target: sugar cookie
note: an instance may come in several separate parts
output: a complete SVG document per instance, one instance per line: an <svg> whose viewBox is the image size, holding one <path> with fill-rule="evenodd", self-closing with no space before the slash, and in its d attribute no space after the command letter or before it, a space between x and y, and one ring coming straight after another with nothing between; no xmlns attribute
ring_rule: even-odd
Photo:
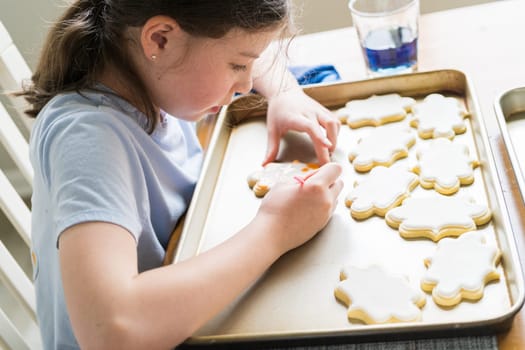
<svg viewBox="0 0 525 350"><path fill-rule="evenodd" d="M284 179L292 180L296 176L304 177L320 167L319 165L314 163L305 163L295 160L291 162L275 163L277 162L268 163L265 167L250 174L247 178L248 184L249 186L257 197L263 197L277 181Z"/></svg>
<svg viewBox="0 0 525 350"><path fill-rule="evenodd" d="M412 109L412 118L410 122L412 126L417 128L418 134L422 139L445 137L451 139L457 134L465 133L466 127L464 119L468 114L463 108L457 99L450 97L446 97L440 94L434 93L425 97L422 102L416 104Z"/></svg>
<svg viewBox="0 0 525 350"><path fill-rule="evenodd" d="M449 195L457 192L461 185L469 185L473 183L474 179L474 173L473 169L479 166L479 162L472 159L469 155L469 150L467 146L462 144L457 144L445 138L439 138L431 142L428 148L417 151L418 164L413 169L420 177L420 183L423 188L429 189L434 188L438 193Z"/></svg>
<svg viewBox="0 0 525 350"><path fill-rule="evenodd" d="M397 229L402 237L407 238L416 238L425 237L437 242L442 238L449 236L458 236L490 221L492 215L490 209L485 205L473 203L472 201L458 197L451 197L440 195L439 196L419 197L410 197L403 201L402 205L388 211L385 217L387 224L392 227Z"/></svg>
<svg viewBox="0 0 525 350"><path fill-rule="evenodd" d="M372 169L367 178L360 182L356 182L353 189L347 194L345 201L346 206L350 208L351 215L356 219L365 219L375 214L384 217L387 211L401 204L402 201L409 196L410 192L418 185L418 176L412 172L398 167L389 167L379 166Z"/></svg>
<svg viewBox="0 0 525 350"><path fill-rule="evenodd" d="M476 232L471 232L456 239L448 238L441 240L438 244L436 252L433 257L425 259L425 265L428 269L421 280L421 287L424 291L432 293L432 297L435 303L442 306L449 307L456 305L465 299L475 301L481 299L484 293L484 286L489 282L500 278L495 266L500 262L501 253L496 246L487 244L481 235Z"/></svg>
<svg viewBox="0 0 525 350"><path fill-rule="evenodd" d="M408 156L408 150L415 144L416 138L412 131L408 129L398 129L381 127L373 130L367 135L359 139L356 147L349 152L348 158L353 165L355 170L359 172L366 172L379 165L390 166L397 160Z"/></svg>
<svg viewBox="0 0 525 350"><path fill-rule="evenodd" d="M403 120L416 102L412 97L403 97L395 93L383 95L373 95L366 99L351 100L342 108L336 111L336 114L342 122L347 124L352 128L358 128L364 126L378 126L386 123Z"/></svg>
<svg viewBox="0 0 525 350"><path fill-rule="evenodd" d="M348 307L347 315L348 319L356 319L368 324L377 324L419 321L421 317L421 308L425 305L426 301L425 295L416 289L411 287L407 279L403 276L391 274L376 265L366 268L347 266L341 270L340 277L341 281L335 289L334 293L336 298Z"/></svg>

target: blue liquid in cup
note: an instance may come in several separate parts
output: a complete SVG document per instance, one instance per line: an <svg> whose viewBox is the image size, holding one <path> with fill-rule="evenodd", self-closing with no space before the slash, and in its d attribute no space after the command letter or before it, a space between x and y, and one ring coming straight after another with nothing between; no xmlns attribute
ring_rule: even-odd
<svg viewBox="0 0 525 350"><path fill-rule="evenodd" d="M369 68L372 72L383 73L394 73L409 69L417 64L417 37L415 37L410 28L404 27L396 27L392 28L384 28L371 31L364 40L364 49L368 63Z"/></svg>

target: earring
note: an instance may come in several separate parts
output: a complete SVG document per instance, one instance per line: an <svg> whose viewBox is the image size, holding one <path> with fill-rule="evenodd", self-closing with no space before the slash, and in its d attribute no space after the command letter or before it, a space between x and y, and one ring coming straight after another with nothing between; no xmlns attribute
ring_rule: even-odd
<svg viewBox="0 0 525 350"><path fill-rule="evenodd" d="M151 60L154 61L156 60L157 56L153 54L152 56L151 54Z"/></svg>

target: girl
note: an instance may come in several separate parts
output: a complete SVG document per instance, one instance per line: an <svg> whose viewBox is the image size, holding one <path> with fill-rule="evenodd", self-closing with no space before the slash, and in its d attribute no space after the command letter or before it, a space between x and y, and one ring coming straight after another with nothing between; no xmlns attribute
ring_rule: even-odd
<svg viewBox="0 0 525 350"><path fill-rule="evenodd" d="M160 266L170 234L189 203L200 169L202 154L194 131L194 122L230 103L234 93L248 93L253 87L268 99L268 152L263 162L273 161L277 153L280 136L291 129L308 133L321 163L327 163L335 146L339 123L327 110L305 95L290 76L276 80L279 65L273 64L270 73L259 58L272 41L281 37L290 24L290 5L288 0L76 0L50 31L31 85L22 92L33 107L28 113L37 117L30 141L31 160L35 169L32 232L36 262L34 268L39 320L45 349L170 348L182 342L250 285L282 254L304 243L325 226L331 215L341 188L340 167L332 163L326 164L303 185L279 184L262 200L258 213L249 224L224 243L192 259L174 265Z"/></svg>

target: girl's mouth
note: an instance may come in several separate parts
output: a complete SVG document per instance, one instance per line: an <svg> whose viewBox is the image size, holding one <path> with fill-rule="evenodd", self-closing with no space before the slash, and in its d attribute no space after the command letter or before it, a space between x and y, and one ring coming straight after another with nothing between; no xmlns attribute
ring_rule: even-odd
<svg viewBox="0 0 525 350"><path fill-rule="evenodd" d="M213 106L215 107L210 108L210 112L211 114L215 114L219 112L222 106Z"/></svg>

